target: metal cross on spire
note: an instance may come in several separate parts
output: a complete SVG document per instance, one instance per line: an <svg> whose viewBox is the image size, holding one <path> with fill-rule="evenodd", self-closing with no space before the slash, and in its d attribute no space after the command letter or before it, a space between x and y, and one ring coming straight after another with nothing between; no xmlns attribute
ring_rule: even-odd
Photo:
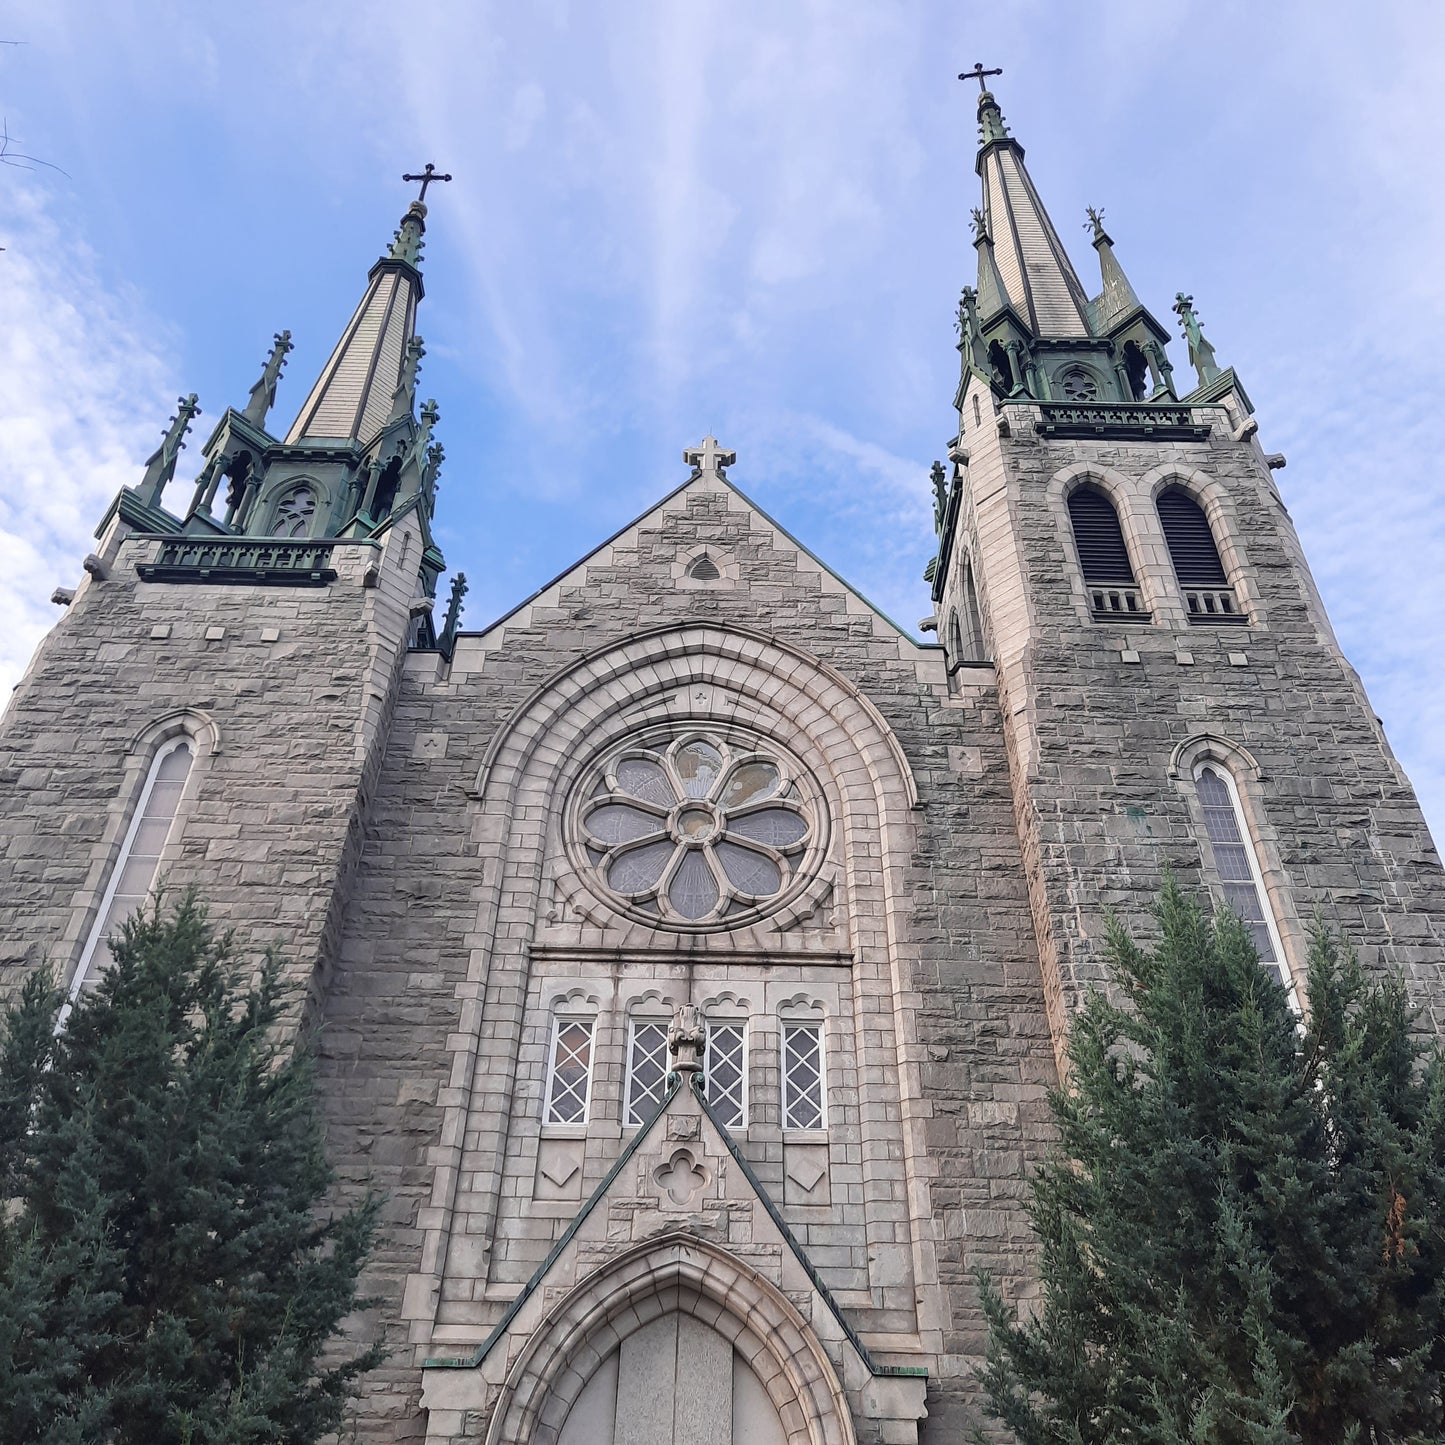
<svg viewBox="0 0 1445 1445"><path fill-rule="evenodd" d="M449 182L453 179L450 173L437 174L433 163L427 163L423 173L417 174L408 173L403 175L404 182L420 182L421 188L418 201L424 204L427 190L430 184L437 182Z"/></svg>
<svg viewBox="0 0 1445 1445"><path fill-rule="evenodd" d="M959 74L958 79L962 81L969 79L976 79L980 86L980 93L985 92L987 88L985 82L986 77L1001 75L1003 73L1002 69L985 69L981 62L976 62L972 70L966 71Z"/></svg>

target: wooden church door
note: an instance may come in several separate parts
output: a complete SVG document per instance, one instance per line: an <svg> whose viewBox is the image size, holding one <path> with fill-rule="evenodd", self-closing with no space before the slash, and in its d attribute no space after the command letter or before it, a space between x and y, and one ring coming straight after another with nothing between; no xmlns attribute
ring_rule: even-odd
<svg viewBox="0 0 1445 1445"><path fill-rule="evenodd" d="M690 1314L673 1313L661 1316L626 1338L620 1347L600 1365L575 1400L560 1434L559 1445L786 1445L786 1430L759 1377L724 1337Z"/></svg>

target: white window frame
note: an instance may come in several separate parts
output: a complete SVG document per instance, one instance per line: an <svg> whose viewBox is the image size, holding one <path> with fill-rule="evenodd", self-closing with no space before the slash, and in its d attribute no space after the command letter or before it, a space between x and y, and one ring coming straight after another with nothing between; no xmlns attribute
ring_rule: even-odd
<svg viewBox="0 0 1445 1445"><path fill-rule="evenodd" d="M1215 757L1205 755L1195 763L1192 774L1196 803L1200 810L1200 825L1203 830L1202 842L1208 848L1211 867L1217 879L1223 884L1213 840L1210 836L1204 814L1204 800L1199 791L1200 776L1207 770L1222 780L1230 801L1262 915L1275 955L1273 963L1278 969L1293 1006L1298 1010L1299 1004L1295 982L1278 924L1272 899L1261 869L1252 827L1243 805L1236 780L1231 769Z"/></svg>
<svg viewBox="0 0 1445 1445"><path fill-rule="evenodd" d="M825 1131L828 1126L828 1078L827 1071L828 1055L825 1023L817 1019L780 1019L779 1044L780 1067L781 1125L784 1131L799 1133L812 1133ZM793 1124L790 1118L794 1097L790 1076L788 1054L788 1040L789 1030L809 1029L816 1034L818 1043L819 1079L819 1118L816 1124Z"/></svg>
<svg viewBox="0 0 1445 1445"><path fill-rule="evenodd" d="M725 1018L707 1019L703 1075L708 1094L709 1107L716 1109L711 1093L711 1080L713 1055L713 1033L716 1028L738 1029L741 1035L741 1047L739 1107L740 1118L734 1123L724 1120L725 1127L731 1130L747 1130L749 1118L749 1093L750 1029L745 1019Z"/></svg>
<svg viewBox="0 0 1445 1445"><path fill-rule="evenodd" d="M570 1013L558 1013L553 1016L551 1024L543 1108L543 1125L560 1128L581 1128L589 1123L596 1069L597 1023L595 1017ZM589 1036L588 1059L581 1119L554 1119L557 1053L562 1031L573 1025L585 1027Z"/></svg>
<svg viewBox="0 0 1445 1445"><path fill-rule="evenodd" d="M66 1004L58 1021L57 1028L64 1024L90 973L96 954L104 941L103 932L113 902L162 765L166 758L183 746L189 750L191 757L186 779L168 830L150 887L154 888L161 861L174 840L184 812L185 790L189 785L199 756L196 740L183 731L157 748L150 762L142 789L132 808L129 822L120 848L111 863L105 887L71 981Z"/></svg>
<svg viewBox="0 0 1445 1445"><path fill-rule="evenodd" d="M668 1075L670 1071L667 1040L669 1019L643 1015L629 1018L626 1045L623 1116L624 1127L637 1127L646 1122L666 1091ZM638 1031L643 1028L659 1028L663 1037L663 1076L656 1096L640 1099L635 1091L635 1050Z"/></svg>

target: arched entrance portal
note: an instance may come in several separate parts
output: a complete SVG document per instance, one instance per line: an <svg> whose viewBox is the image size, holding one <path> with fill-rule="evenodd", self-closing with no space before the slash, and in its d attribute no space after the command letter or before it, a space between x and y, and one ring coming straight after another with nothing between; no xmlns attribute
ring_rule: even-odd
<svg viewBox="0 0 1445 1445"><path fill-rule="evenodd" d="M542 1318L510 1368L487 1435L487 1445L760 1445L857 1445L850 1412L839 1377L813 1329L781 1290L728 1250L694 1235L674 1232L627 1250L579 1282Z"/></svg>
<svg viewBox="0 0 1445 1445"><path fill-rule="evenodd" d="M559 1445L787 1445L787 1432L775 1405L753 1368L732 1343L694 1315L670 1311L631 1334L599 1366L573 1402L562 1427Z"/></svg>

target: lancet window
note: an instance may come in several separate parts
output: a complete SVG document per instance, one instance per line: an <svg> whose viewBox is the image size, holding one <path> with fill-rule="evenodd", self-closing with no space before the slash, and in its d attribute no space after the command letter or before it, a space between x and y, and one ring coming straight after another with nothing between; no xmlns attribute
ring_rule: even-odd
<svg viewBox="0 0 1445 1445"><path fill-rule="evenodd" d="M633 1019L629 1029L625 1118L629 1126L644 1123L663 1097L669 1066L666 1022Z"/></svg>
<svg viewBox="0 0 1445 1445"><path fill-rule="evenodd" d="M1251 934L1262 965L1280 982L1289 987L1277 926L1270 910L1257 855L1241 810L1233 780L1222 767L1205 762L1195 772L1195 783L1213 863L1227 904L1238 914Z"/></svg>
<svg viewBox="0 0 1445 1445"><path fill-rule="evenodd" d="M782 1120L784 1129L813 1130L826 1128L826 1084L823 1031L821 1023L785 1022L781 1026L782 1068Z"/></svg>
<svg viewBox="0 0 1445 1445"><path fill-rule="evenodd" d="M590 1105L593 1067L595 1026L593 1020L556 1016L553 1022L548 1068L544 1122L556 1125L578 1125L587 1123Z"/></svg>
<svg viewBox="0 0 1445 1445"><path fill-rule="evenodd" d="M1157 502L1159 519L1191 623L1208 624L1244 624L1248 619L1240 610L1223 565L1208 518L1199 503L1183 487L1173 486L1160 493Z"/></svg>
<svg viewBox="0 0 1445 1445"><path fill-rule="evenodd" d="M741 1022L709 1022L707 1027L704 1066L705 1093L709 1105L722 1124L729 1128L744 1128L747 1122L747 1053L746 1024Z"/></svg>
<svg viewBox="0 0 1445 1445"><path fill-rule="evenodd" d="M1076 548L1093 615L1096 619L1117 622L1145 622L1150 619L1137 585L1126 542L1113 503L1097 488L1085 485L1072 492L1068 499L1068 509Z"/></svg>
<svg viewBox="0 0 1445 1445"><path fill-rule="evenodd" d="M120 850L110 873L96 918L79 961L70 990L72 1000L96 982L108 956L108 944L131 914L144 903L156 884L163 853L177 827L180 802L195 754L190 737L180 736L163 745L155 755Z"/></svg>

